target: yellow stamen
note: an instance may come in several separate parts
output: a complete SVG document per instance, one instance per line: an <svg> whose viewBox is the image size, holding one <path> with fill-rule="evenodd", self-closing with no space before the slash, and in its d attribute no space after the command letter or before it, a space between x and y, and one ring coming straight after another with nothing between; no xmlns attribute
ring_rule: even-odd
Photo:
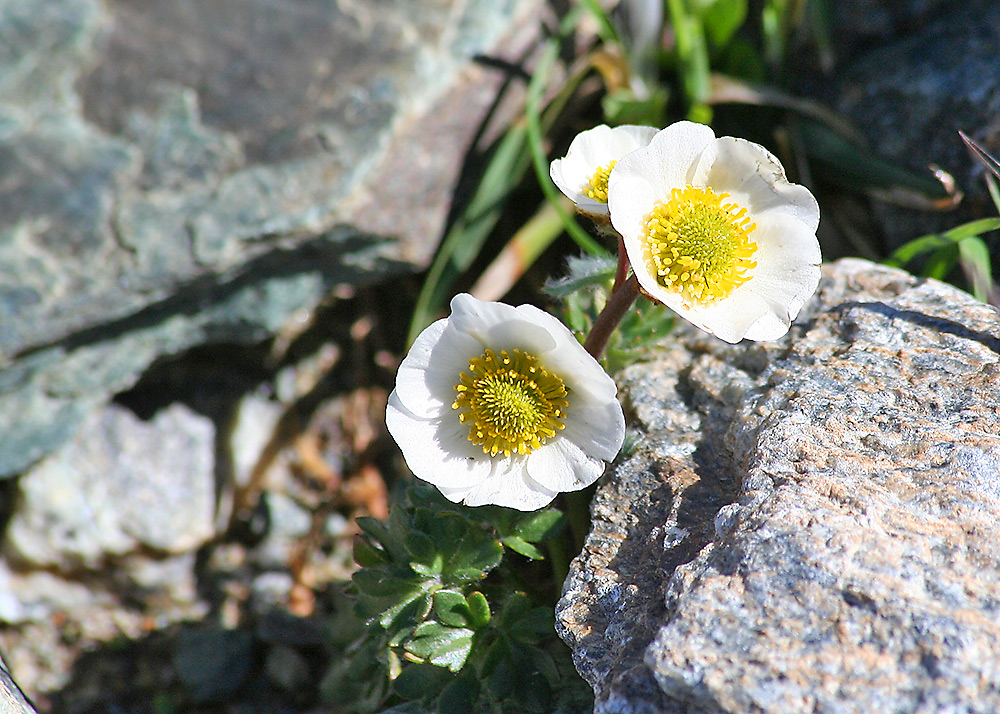
<svg viewBox="0 0 1000 714"><path fill-rule="evenodd" d="M753 278L750 272L757 264L752 258L758 247L749 236L755 228L746 210L733 202L723 203L730 196L724 193L718 194L711 189L687 186L673 189L669 201L658 202L646 219L644 241L644 255L648 269L663 288L680 294L686 303L708 304L729 296L734 289Z"/></svg>
<svg viewBox="0 0 1000 714"><path fill-rule="evenodd" d="M587 196L596 201L603 203L607 203L608 199L608 184L609 176L616 163L614 160L608 164L597 169L594 173L585 191Z"/></svg>
<svg viewBox="0 0 1000 714"><path fill-rule="evenodd" d="M457 397L451 408L459 410L458 419L463 424L469 424L469 440L483 449L489 456L519 454L529 454L566 426L563 422L568 405L566 388L558 376L547 371L534 356L519 350L503 351L498 354L487 348L482 355L469 361L469 371L459 374L460 383L455 386Z"/></svg>

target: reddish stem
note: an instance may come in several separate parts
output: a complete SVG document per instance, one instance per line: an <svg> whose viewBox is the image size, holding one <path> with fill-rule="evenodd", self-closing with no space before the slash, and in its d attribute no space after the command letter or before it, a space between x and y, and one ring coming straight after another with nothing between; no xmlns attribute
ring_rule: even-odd
<svg viewBox="0 0 1000 714"><path fill-rule="evenodd" d="M639 286L634 274L623 282L617 280L602 311L598 316L584 344L584 349L595 358L599 360L605 349L611 335L639 295Z"/></svg>

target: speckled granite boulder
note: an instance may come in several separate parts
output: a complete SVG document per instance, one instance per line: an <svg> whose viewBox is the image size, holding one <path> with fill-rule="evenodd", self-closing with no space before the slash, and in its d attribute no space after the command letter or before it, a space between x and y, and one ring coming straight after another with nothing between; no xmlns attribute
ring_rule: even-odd
<svg viewBox="0 0 1000 714"><path fill-rule="evenodd" d="M117 392L129 388L152 361L208 342L252 343L273 336L295 310L314 306L338 284L367 284L425 266L441 234L465 156L507 77L474 59L483 53L515 60L537 35L539 0L379 0L375 2L272 0L0 0L0 369L0 477L16 474L70 438L83 418Z"/></svg>
<svg viewBox="0 0 1000 714"><path fill-rule="evenodd" d="M876 216L889 248L930 232L949 228L963 221L997 214L982 178L985 169L969 152L957 132L963 131L995 156L1000 155L1000 76L997 59L1000 54L1000 5L990 0L974 0L956 9L955 3L926 2L916 29L900 19L892 22L898 35L885 43L873 45L839 68L836 78L820 94L840 114L856 125L877 155L928 177L933 164L950 173L966 198L955 211L942 213L875 201ZM860 20L866 3L851 2L854 10L840 9L859 26L868 26ZM868 17L894 16L903 10L882 2L882 12L870 11Z"/></svg>
<svg viewBox="0 0 1000 714"><path fill-rule="evenodd" d="M730 346L683 328L657 361L630 367L622 376L624 399L640 444L604 480L592 504L593 528L582 553L573 564L556 620L580 671L596 690L598 713L642 713L933 712L1000 712L1000 352L1000 318L995 310L946 285L851 258L825 267L820 290L785 338L774 343Z"/></svg>
<svg viewBox="0 0 1000 714"><path fill-rule="evenodd" d="M10 676L5 665L0 658L0 700L1 710L7 714L38 714L34 708L27 700L24 695Z"/></svg>
<svg viewBox="0 0 1000 714"><path fill-rule="evenodd" d="M100 569L112 559L136 552L175 554L192 552L214 535L215 493L215 430L210 420L177 402L156 414L148 423L125 408L114 404L88 417L76 438L34 466L18 481L18 507L8 523L0 553L23 567L49 569L70 573L83 569Z"/></svg>

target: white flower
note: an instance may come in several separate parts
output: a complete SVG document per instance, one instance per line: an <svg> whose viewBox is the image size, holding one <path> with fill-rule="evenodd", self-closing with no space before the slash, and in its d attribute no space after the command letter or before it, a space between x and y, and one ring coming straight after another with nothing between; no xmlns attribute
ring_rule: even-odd
<svg viewBox="0 0 1000 714"><path fill-rule="evenodd" d="M689 122L677 122L658 133L647 146L620 159L609 179L609 204L611 224L622 236L631 265L641 287L652 297L662 302L698 327L734 344L742 339L769 340L782 337L806 300L813 294L819 281L821 256L816 234L820 214L817 203L807 188L787 181L779 161L758 144L732 137L717 138L709 127Z"/></svg>
<svg viewBox="0 0 1000 714"><path fill-rule="evenodd" d="M472 506L492 504L533 511L546 505L560 492L579 490L594 482L620 450L624 436L624 416L616 395L616 384L558 319L530 305L515 306L481 301L462 293L452 300L450 317L435 322L418 336L398 370L395 388L389 397L385 421L414 475L435 485L450 500Z"/></svg>
<svg viewBox="0 0 1000 714"><path fill-rule="evenodd" d="M558 188L573 201L578 211L593 217L608 216L607 193L608 177L618 160L630 152L646 146L657 132L657 128L635 125L625 125L611 128L606 125L600 125L577 135L572 141L564 158L553 160L550 165L550 176Z"/></svg>

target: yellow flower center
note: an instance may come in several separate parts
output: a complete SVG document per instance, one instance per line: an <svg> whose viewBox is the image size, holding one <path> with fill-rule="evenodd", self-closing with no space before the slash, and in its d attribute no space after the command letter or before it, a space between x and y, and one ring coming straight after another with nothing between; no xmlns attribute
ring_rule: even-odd
<svg viewBox="0 0 1000 714"><path fill-rule="evenodd" d="M608 184L609 176L616 163L614 160L608 164L597 169L591 178L586 190L586 195L593 200L603 203L607 203L608 199Z"/></svg>
<svg viewBox="0 0 1000 714"><path fill-rule="evenodd" d="M751 279L749 272L758 265L752 258L758 247L749 235L755 228L745 209L732 202L722 203L730 195L723 193L717 194L711 188L673 188L669 201L657 203L645 222L644 251L647 267L660 285L681 295L686 302L706 304L728 297L735 288Z"/></svg>
<svg viewBox="0 0 1000 714"><path fill-rule="evenodd" d="M483 449L484 453L494 456L500 453L509 457L512 453L529 454L564 427L567 391L560 377L547 371L534 356L519 350L495 352L487 348L484 354L469 361L469 372L460 373L460 382L455 388L458 396L452 407L458 411L461 423L470 425L469 440Z"/></svg>

